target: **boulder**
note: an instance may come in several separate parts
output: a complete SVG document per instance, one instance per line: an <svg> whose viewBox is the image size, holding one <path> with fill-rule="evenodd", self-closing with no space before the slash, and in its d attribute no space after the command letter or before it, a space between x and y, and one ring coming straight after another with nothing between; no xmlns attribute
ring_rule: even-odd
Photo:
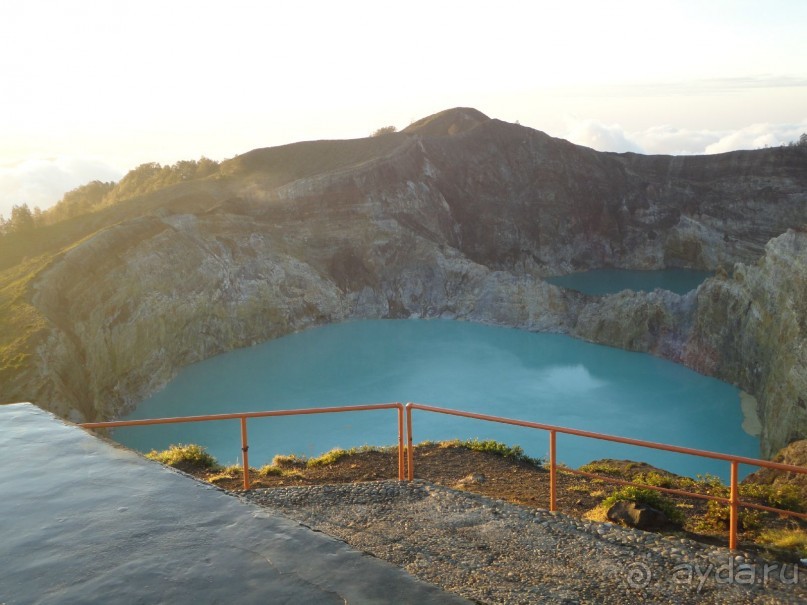
<svg viewBox="0 0 807 605"><path fill-rule="evenodd" d="M657 530L662 529L670 525L670 521L665 513L644 503L632 501L619 501L612 506L607 512L607 517L610 521L623 524L632 527L643 530Z"/></svg>

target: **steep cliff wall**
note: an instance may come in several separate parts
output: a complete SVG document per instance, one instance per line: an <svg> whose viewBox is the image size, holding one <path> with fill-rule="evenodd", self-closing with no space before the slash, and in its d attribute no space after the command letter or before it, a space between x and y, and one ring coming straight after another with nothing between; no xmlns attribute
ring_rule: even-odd
<svg viewBox="0 0 807 605"><path fill-rule="evenodd" d="M288 243L276 242L270 228L259 234L244 216L176 216L142 219L139 224L114 227L73 249L39 277L32 300L54 328L38 349L39 382L45 385L44 400L65 402L59 411L78 410L83 418L107 417L123 411L169 380L179 368L226 350L249 345L313 325L353 318L400 317L449 317L546 330L565 327L571 293L566 293L537 279L493 271L407 231L375 229L364 246L337 226L338 238L325 253L312 243L309 263L290 253Z"/></svg>
<svg viewBox="0 0 807 605"><path fill-rule="evenodd" d="M313 142L251 152L224 164L218 177L182 184L102 211L76 232L91 234L55 252L44 252L24 294L13 294L36 315L37 332L28 340L25 360L0 387L2 400L33 399L61 414L90 419L113 416L132 406L189 363L312 325L352 318L449 317L541 330L561 331L599 342L661 355L738 384L760 398L767 449L806 432L804 371L804 233L790 232L765 246L769 239L807 221L807 157L789 150L765 150L702 158L649 157L597 153L519 126L492 120L473 110L456 110L414 124L404 132L366 140ZM542 276L593 267L655 268L681 266L714 269L737 264L732 277L715 278L691 295L627 293L596 299L545 284Z"/></svg>
<svg viewBox="0 0 807 605"><path fill-rule="evenodd" d="M754 265L736 265L732 278L712 279L698 291L696 317L683 358L683 362L697 370L737 384L757 397L762 425L761 441L764 455L769 456L789 443L807 434L807 232L792 230L768 243L763 259Z"/></svg>
<svg viewBox="0 0 807 605"><path fill-rule="evenodd" d="M581 338L626 349L652 353L683 364L697 371L733 383L756 397L762 428L761 442L762 454L768 457L789 443L807 434L807 232L790 230L767 244L765 254L755 265L736 264L731 276L721 273L705 282L700 288L685 295L662 291L647 293L625 292L590 300L578 314L572 333Z"/></svg>

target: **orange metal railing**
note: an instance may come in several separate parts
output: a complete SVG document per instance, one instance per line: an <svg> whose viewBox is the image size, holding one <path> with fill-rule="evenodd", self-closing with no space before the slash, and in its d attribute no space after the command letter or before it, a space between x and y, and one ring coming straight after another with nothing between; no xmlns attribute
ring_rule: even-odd
<svg viewBox="0 0 807 605"><path fill-rule="evenodd" d="M394 403L368 404L361 405L298 409L235 413L152 419L83 423L79 426L89 429L136 426L228 420L239 419L240 423L244 489L249 489L250 485L248 453L249 448L247 432L247 420L251 418L257 418L366 411L373 410L394 409L398 410L398 477L400 481L405 478L404 459L404 407L400 402Z"/></svg>
<svg viewBox="0 0 807 605"><path fill-rule="evenodd" d="M802 474L807 474L807 467L803 467L697 449L664 444L539 423L414 403L402 404L398 402L377 404L222 414L152 419L83 423L79 426L90 429L239 419L240 423L244 482L244 489L249 489L250 484L248 456L247 419L255 418L366 411L373 410L396 409L398 413L398 480L414 480L414 463L412 410L418 410L548 431L549 435L549 475L550 485L549 510L556 511L558 469L556 437L558 433L713 459L723 460L730 463L730 498L636 483L598 474L563 467L563 472L599 479L617 484L635 486L680 496L717 501L730 506L729 548L733 550L737 548L738 513L741 506L803 519L807 519L807 514L770 507L740 500L739 493L738 470L739 464L744 464ZM406 433L406 445L404 445L404 428ZM404 412L407 419L404 426Z"/></svg>
<svg viewBox="0 0 807 605"><path fill-rule="evenodd" d="M733 550L737 549L737 537L738 515L740 507L752 508L807 520L807 514L760 505L739 500L738 464L762 467L803 474L807 474L807 468L762 460L652 442L526 421L414 403L409 402L406 406L407 442L407 468L409 481L414 479L412 409L543 430L549 432L549 471L550 487L549 510L556 511L557 458L556 435L559 433L690 455L728 461L730 465L730 497L726 498L682 490L635 483L606 476L565 468L564 472L595 478L623 485L629 485L687 497L717 501L730 506L729 548Z"/></svg>

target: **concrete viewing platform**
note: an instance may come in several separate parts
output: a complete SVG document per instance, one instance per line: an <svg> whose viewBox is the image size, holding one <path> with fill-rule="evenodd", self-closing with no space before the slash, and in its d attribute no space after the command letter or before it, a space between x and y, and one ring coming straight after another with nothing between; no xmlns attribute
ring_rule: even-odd
<svg viewBox="0 0 807 605"><path fill-rule="evenodd" d="M352 549L343 542L261 509L99 438L30 404L0 405L0 536L0 604L141 603L203 604L214 603L463 603L467 601L414 578L402 569Z"/></svg>

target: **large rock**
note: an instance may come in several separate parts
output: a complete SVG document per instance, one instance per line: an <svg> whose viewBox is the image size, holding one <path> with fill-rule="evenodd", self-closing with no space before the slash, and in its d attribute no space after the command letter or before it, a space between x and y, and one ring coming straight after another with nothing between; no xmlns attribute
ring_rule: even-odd
<svg viewBox="0 0 807 605"><path fill-rule="evenodd" d="M661 511L644 503L632 501L618 501L609 508L606 514L607 518L611 521L639 529L649 531L665 529L671 525L671 523L667 516Z"/></svg>

